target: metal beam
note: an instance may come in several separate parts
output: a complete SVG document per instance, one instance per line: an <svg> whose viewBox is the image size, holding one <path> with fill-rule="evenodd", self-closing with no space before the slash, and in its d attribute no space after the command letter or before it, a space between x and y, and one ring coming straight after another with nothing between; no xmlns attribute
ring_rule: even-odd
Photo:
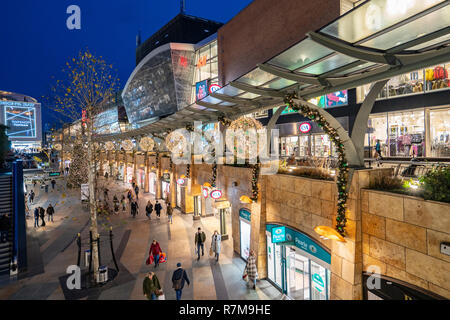
<svg viewBox="0 0 450 320"><path fill-rule="evenodd" d="M230 85L238 89L255 94L272 97L284 97L285 94L280 91L272 89L269 89L259 88L238 82L234 81L229 84Z"/></svg>
<svg viewBox="0 0 450 320"><path fill-rule="evenodd" d="M222 94L216 93L217 92L210 94L211 97L227 102L233 103L238 105L247 106L253 106L258 103L257 102L253 102L252 100L240 98L233 97Z"/></svg>
<svg viewBox="0 0 450 320"><path fill-rule="evenodd" d="M317 32L308 32L307 35L311 40L330 49L345 55L352 57L356 59L382 64L396 65L399 64L394 55L390 55L385 53L378 52L367 48L357 47L349 43L339 39Z"/></svg>
<svg viewBox="0 0 450 320"><path fill-rule="evenodd" d="M423 36L410 41L387 50L386 52L389 53L397 53L407 49L436 39L440 37L445 35L450 34L450 26L445 28L429 34Z"/></svg>
<svg viewBox="0 0 450 320"><path fill-rule="evenodd" d="M236 107L228 107L216 105L201 101L197 101L196 104L207 108L216 110L222 112L226 114L229 113L233 113L235 110L236 112ZM239 112L239 109L238 110Z"/></svg>
<svg viewBox="0 0 450 320"><path fill-rule="evenodd" d="M316 85L321 85L321 83L318 78L319 77L314 77L303 75L281 68L266 64L259 64L258 67L261 70L279 77L290 80L302 83Z"/></svg>

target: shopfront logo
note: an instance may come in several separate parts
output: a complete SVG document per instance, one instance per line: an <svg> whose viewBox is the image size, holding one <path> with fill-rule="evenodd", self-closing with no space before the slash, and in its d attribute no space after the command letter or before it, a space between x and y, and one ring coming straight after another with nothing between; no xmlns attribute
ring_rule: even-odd
<svg viewBox="0 0 450 320"><path fill-rule="evenodd" d="M316 273L312 275L312 280L314 289L316 289L320 294L325 288L325 286L323 278L320 275Z"/></svg>
<svg viewBox="0 0 450 320"><path fill-rule="evenodd" d="M218 190L213 190L210 195L212 196L210 197L216 200L222 198L222 191Z"/></svg>
<svg viewBox="0 0 450 320"><path fill-rule="evenodd" d="M207 188L203 188L202 192L203 194L203 196L205 199L209 197L209 192Z"/></svg>
<svg viewBox="0 0 450 320"><path fill-rule="evenodd" d="M216 84L211 84L209 87L209 94L212 94L217 91L221 89L222 87L220 85Z"/></svg>
<svg viewBox="0 0 450 320"><path fill-rule="evenodd" d="M306 122L300 124L299 129L301 133L309 133L311 131L312 127L312 125L310 123Z"/></svg>
<svg viewBox="0 0 450 320"><path fill-rule="evenodd" d="M180 179L177 180L177 184L179 185L183 185L185 182L185 180L180 178Z"/></svg>
<svg viewBox="0 0 450 320"><path fill-rule="evenodd" d="M272 229L272 243L277 243L286 241L286 236L285 227L278 227Z"/></svg>

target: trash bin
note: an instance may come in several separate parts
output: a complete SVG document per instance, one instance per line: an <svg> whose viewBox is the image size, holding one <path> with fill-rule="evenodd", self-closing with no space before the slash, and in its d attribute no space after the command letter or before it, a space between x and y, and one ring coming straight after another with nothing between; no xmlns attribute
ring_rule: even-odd
<svg viewBox="0 0 450 320"><path fill-rule="evenodd" d="M100 267L99 268L98 277L97 282L100 283L106 283L108 280L108 267L106 266L102 266Z"/></svg>
<svg viewBox="0 0 450 320"><path fill-rule="evenodd" d="M91 254L90 249L86 249L88 250L85 250L85 267L89 267L90 255Z"/></svg>

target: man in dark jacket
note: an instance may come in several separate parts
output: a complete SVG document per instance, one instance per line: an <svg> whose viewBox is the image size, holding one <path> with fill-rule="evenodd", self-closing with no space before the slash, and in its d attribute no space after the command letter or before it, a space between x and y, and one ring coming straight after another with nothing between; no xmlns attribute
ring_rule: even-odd
<svg viewBox="0 0 450 320"><path fill-rule="evenodd" d="M52 189L53 191L55 188L56 182L53 178L51 181Z"/></svg>
<svg viewBox="0 0 450 320"><path fill-rule="evenodd" d="M38 228L39 226L39 213L40 215L39 207L36 207L34 210L34 217L35 221L34 219L35 223L34 221L34 227Z"/></svg>
<svg viewBox="0 0 450 320"><path fill-rule="evenodd" d="M198 231L195 235L195 245L197 249L198 257L197 261L200 260L200 247L202 251L202 256L204 256L204 244L206 240L206 236L204 232L202 231L200 227L199 226Z"/></svg>
<svg viewBox="0 0 450 320"><path fill-rule="evenodd" d="M188 286L190 285L190 281L185 270L182 267L181 263L177 263L177 270L175 270L172 277L173 287L175 289L176 293L176 298L177 300L181 300L182 292L185 282L187 282Z"/></svg>
<svg viewBox="0 0 450 320"><path fill-rule="evenodd" d="M138 212L138 205L136 201L133 201L130 206L131 210L131 214L133 217L134 219L135 217Z"/></svg>
<svg viewBox="0 0 450 320"><path fill-rule="evenodd" d="M160 216L162 208L161 204L157 201L156 200L155 208L156 214L159 219L160 217Z"/></svg>
<svg viewBox="0 0 450 320"><path fill-rule="evenodd" d="M42 221L42 222L41 226L45 226L46 225L45 222L45 209L41 207L39 207L39 214Z"/></svg>
<svg viewBox="0 0 450 320"><path fill-rule="evenodd" d="M149 217L147 218L151 220L151 214L153 211L153 205L150 201L150 199L147 204L145 209L146 211L146 216Z"/></svg>
<svg viewBox="0 0 450 320"><path fill-rule="evenodd" d="M139 188L136 184L135 189L136 198L138 201L139 197L138 199L139 192Z"/></svg>
<svg viewBox="0 0 450 320"><path fill-rule="evenodd" d="M47 209L48 221L49 223L51 219L52 223L53 222L53 218L54 210L53 206L50 203Z"/></svg>

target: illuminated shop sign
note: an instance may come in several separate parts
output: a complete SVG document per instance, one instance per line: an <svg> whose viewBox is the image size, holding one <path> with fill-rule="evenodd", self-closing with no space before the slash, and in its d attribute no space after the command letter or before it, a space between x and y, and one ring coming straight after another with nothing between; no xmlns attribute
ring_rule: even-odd
<svg viewBox="0 0 450 320"><path fill-rule="evenodd" d="M198 101L208 96L209 80L205 80L196 83L196 100Z"/></svg>
<svg viewBox="0 0 450 320"><path fill-rule="evenodd" d="M198 60L197 64L197 68L199 68L203 67L207 65L207 55L205 55L201 57Z"/></svg>
<svg viewBox="0 0 450 320"><path fill-rule="evenodd" d="M218 89L219 91L222 87L217 84L211 84L209 87L209 94L211 94L217 91Z"/></svg>
<svg viewBox="0 0 450 320"><path fill-rule="evenodd" d="M282 227L276 227L272 228L272 243L276 243L285 242L286 240L286 229L283 225Z"/></svg>
<svg viewBox="0 0 450 320"><path fill-rule="evenodd" d="M34 106L32 107L4 106L5 118L5 124L8 128L6 133L10 137L17 137L36 138L36 110Z"/></svg>
<svg viewBox="0 0 450 320"><path fill-rule="evenodd" d="M301 133L307 133L311 131L312 127L312 125L310 123L306 122L300 124L299 129Z"/></svg>
<svg viewBox="0 0 450 320"><path fill-rule="evenodd" d="M221 198L222 196L222 191L218 190L213 190L210 195L212 196L210 197L216 200Z"/></svg>
<svg viewBox="0 0 450 320"><path fill-rule="evenodd" d="M247 211L249 210L244 209L240 209L239 214L239 215L241 218L250 222L251 220L251 212Z"/></svg>
<svg viewBox="0 0 450 320"><path fill-rule="evenodd" d="M179 185L183 185L185 182L185 180L180 178L180 179L177 180L177 184Z"/></svg>
<svg viewBox="0 0 450 320"><path fill-rule="evenodd" d="M209 197L209 192L207 188L203 188L202 191L203 196L205 199Z"/></svg>

